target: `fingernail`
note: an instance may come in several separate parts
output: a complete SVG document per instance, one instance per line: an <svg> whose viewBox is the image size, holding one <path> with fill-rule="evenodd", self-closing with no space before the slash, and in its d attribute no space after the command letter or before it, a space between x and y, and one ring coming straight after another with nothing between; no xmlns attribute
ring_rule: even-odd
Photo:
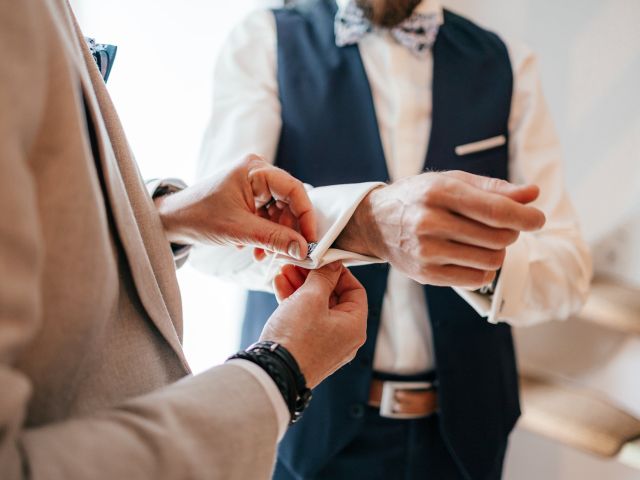
<svg viewBox="0 0 640 480"><path fill-rule="evenodd" d="M335 271L341 269L342 265L342 263L338 261L334 262L333 262L327 265L330 270Z"/></svg>
<svg viewBox="0 0 640 480"><path fill-rule="evenodd" d="M294 241L289 244L288 249L288 253L291 257L302 260L301 255L301 251L299 243L295 241Z"/></svg>
<svg viewBox="0 0 640 480"><path fill-rule="evenodd" d="M542 216L539 227L540 230L546 223L546 216L543 212Z"/></svg>

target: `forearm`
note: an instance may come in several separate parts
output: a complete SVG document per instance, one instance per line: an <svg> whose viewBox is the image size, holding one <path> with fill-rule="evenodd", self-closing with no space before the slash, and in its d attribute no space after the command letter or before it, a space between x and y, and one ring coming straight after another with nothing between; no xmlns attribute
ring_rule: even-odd
<svg viewBox="0 0 640 480"><path fill-rule="evenodd" d="M379 215L374 206L376 194L381 187L378 187L368 193L360 203L344 229L336 239L334 245L337 248L351 252L383 259L387 259L387 252L384 246L383 235L382 231L378 223Z"/></svg>
<svg viewBox="0 0 640 480"><path fill-rule="evenodd" d="M190 196L190 192L182 191L156 196L154 200L159 215L168 241L173 244L186 245L192 245L197 242L198 228L197 219L192 218L191 211L189 208Z"/></svg>
<svg viewBox="0 0 640 480"><path fill-rule="evenodd" d="M169 387L132 400L119 407L92 416L66 421L35 429L22 430L10 448L18 455L17 443L21 445L19 453L33 478L51 478L70 479L83 478L108 479L115 478L166 479L183 477L225 479L266 478L270 475L274 460L278 429L274 408L263 387L250 373L236 366L224 365L197 376L187 378ZM238 459L237 453L242 451L242 458Z"/></svg>

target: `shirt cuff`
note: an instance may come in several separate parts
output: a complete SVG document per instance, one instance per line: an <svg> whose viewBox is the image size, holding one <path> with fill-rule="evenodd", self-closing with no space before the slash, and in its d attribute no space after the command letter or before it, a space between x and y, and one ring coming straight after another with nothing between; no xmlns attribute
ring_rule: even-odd
<svg viewBox="0 0 640 480"><path fill-rule="evenodd" d="M269 375L259 366L249 361L241 359L232 359L225 363L240 367L251 373L264 389L274 408L278 427L278 443L283 437L289 424L291 417L286 404L279 389Z"/></svg>
<svg viewBox="0 0 640 480"><path fill-rule="evenodd" d="M159 196L177 192L187 188L187 184L181 180L176 178L169 178L165 179L152 179L145 182L147 190L152 199L154 199ZM186 263L192 248L192 245L181 245L172 243L171 248L177 269Z"/></svg>
<svg viewBox="0 0 640 480"><path fill-rule="evenodd" d="M317 215L319 240L315 248L305 260L301 261L282 254L277 255L276 260L297 265L309 269L316 269L334 261L342 260L346 266L354 266L375 263L382 263L383 261L377 258L346 251L332 247L337 238L345 228L358 206L370 191L386 184L379 182L368 182L364 183L337 185L313 188L308 193Z"/></svg>
<svg viewBox="0 0 640 480"><path fill-rule="evenodd" d="M510 316L516 313L521 301L522 295L527 279L527 269L528 261L526 239L523 235L516 243L507 248L507 252L494 293L490 296L485 295L459 287L454 287L455 291L472 306L479 315L487 318L488 322L495 324L501 321L508 322Z"/></svg>

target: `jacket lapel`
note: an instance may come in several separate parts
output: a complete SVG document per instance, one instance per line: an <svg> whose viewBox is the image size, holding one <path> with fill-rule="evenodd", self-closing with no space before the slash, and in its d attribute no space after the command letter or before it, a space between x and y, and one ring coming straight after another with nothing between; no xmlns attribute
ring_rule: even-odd
<svg viewBox="0 0 640 480"><path fill-rule="evenodd" d="M84 38L70 7L66 5L67 21L76 38L71 41L79 66L80 79L87 109L95 127L99 154L96 165L101 169L116 230L127 260L139 298L147 313L157 328L178 356L188 373L189 368L180 343L182 332L182 318L180 296L175 275L175 269L168 243L164 241L164 235L160 221L139 173L120 123L101 76L87 47Z"/></svg>

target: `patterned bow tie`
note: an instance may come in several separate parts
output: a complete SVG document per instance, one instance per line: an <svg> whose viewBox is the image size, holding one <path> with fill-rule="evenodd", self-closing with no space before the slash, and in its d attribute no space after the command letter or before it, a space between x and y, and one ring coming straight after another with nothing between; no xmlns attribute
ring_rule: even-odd
<svg viewBox="0 0 640 480"><path fill-rule="evenodd" d="M435 41L440 24L438 15L434 13L424 14L414 12L411 16L389 30L390 33L397 42L406 47L416 55L422 55L432 47ZM355 44L374 28L371 22L366 18L362 9L351 0L344 9L337 14L335 20L335 31L336 45L340 47Z"/></svg>

